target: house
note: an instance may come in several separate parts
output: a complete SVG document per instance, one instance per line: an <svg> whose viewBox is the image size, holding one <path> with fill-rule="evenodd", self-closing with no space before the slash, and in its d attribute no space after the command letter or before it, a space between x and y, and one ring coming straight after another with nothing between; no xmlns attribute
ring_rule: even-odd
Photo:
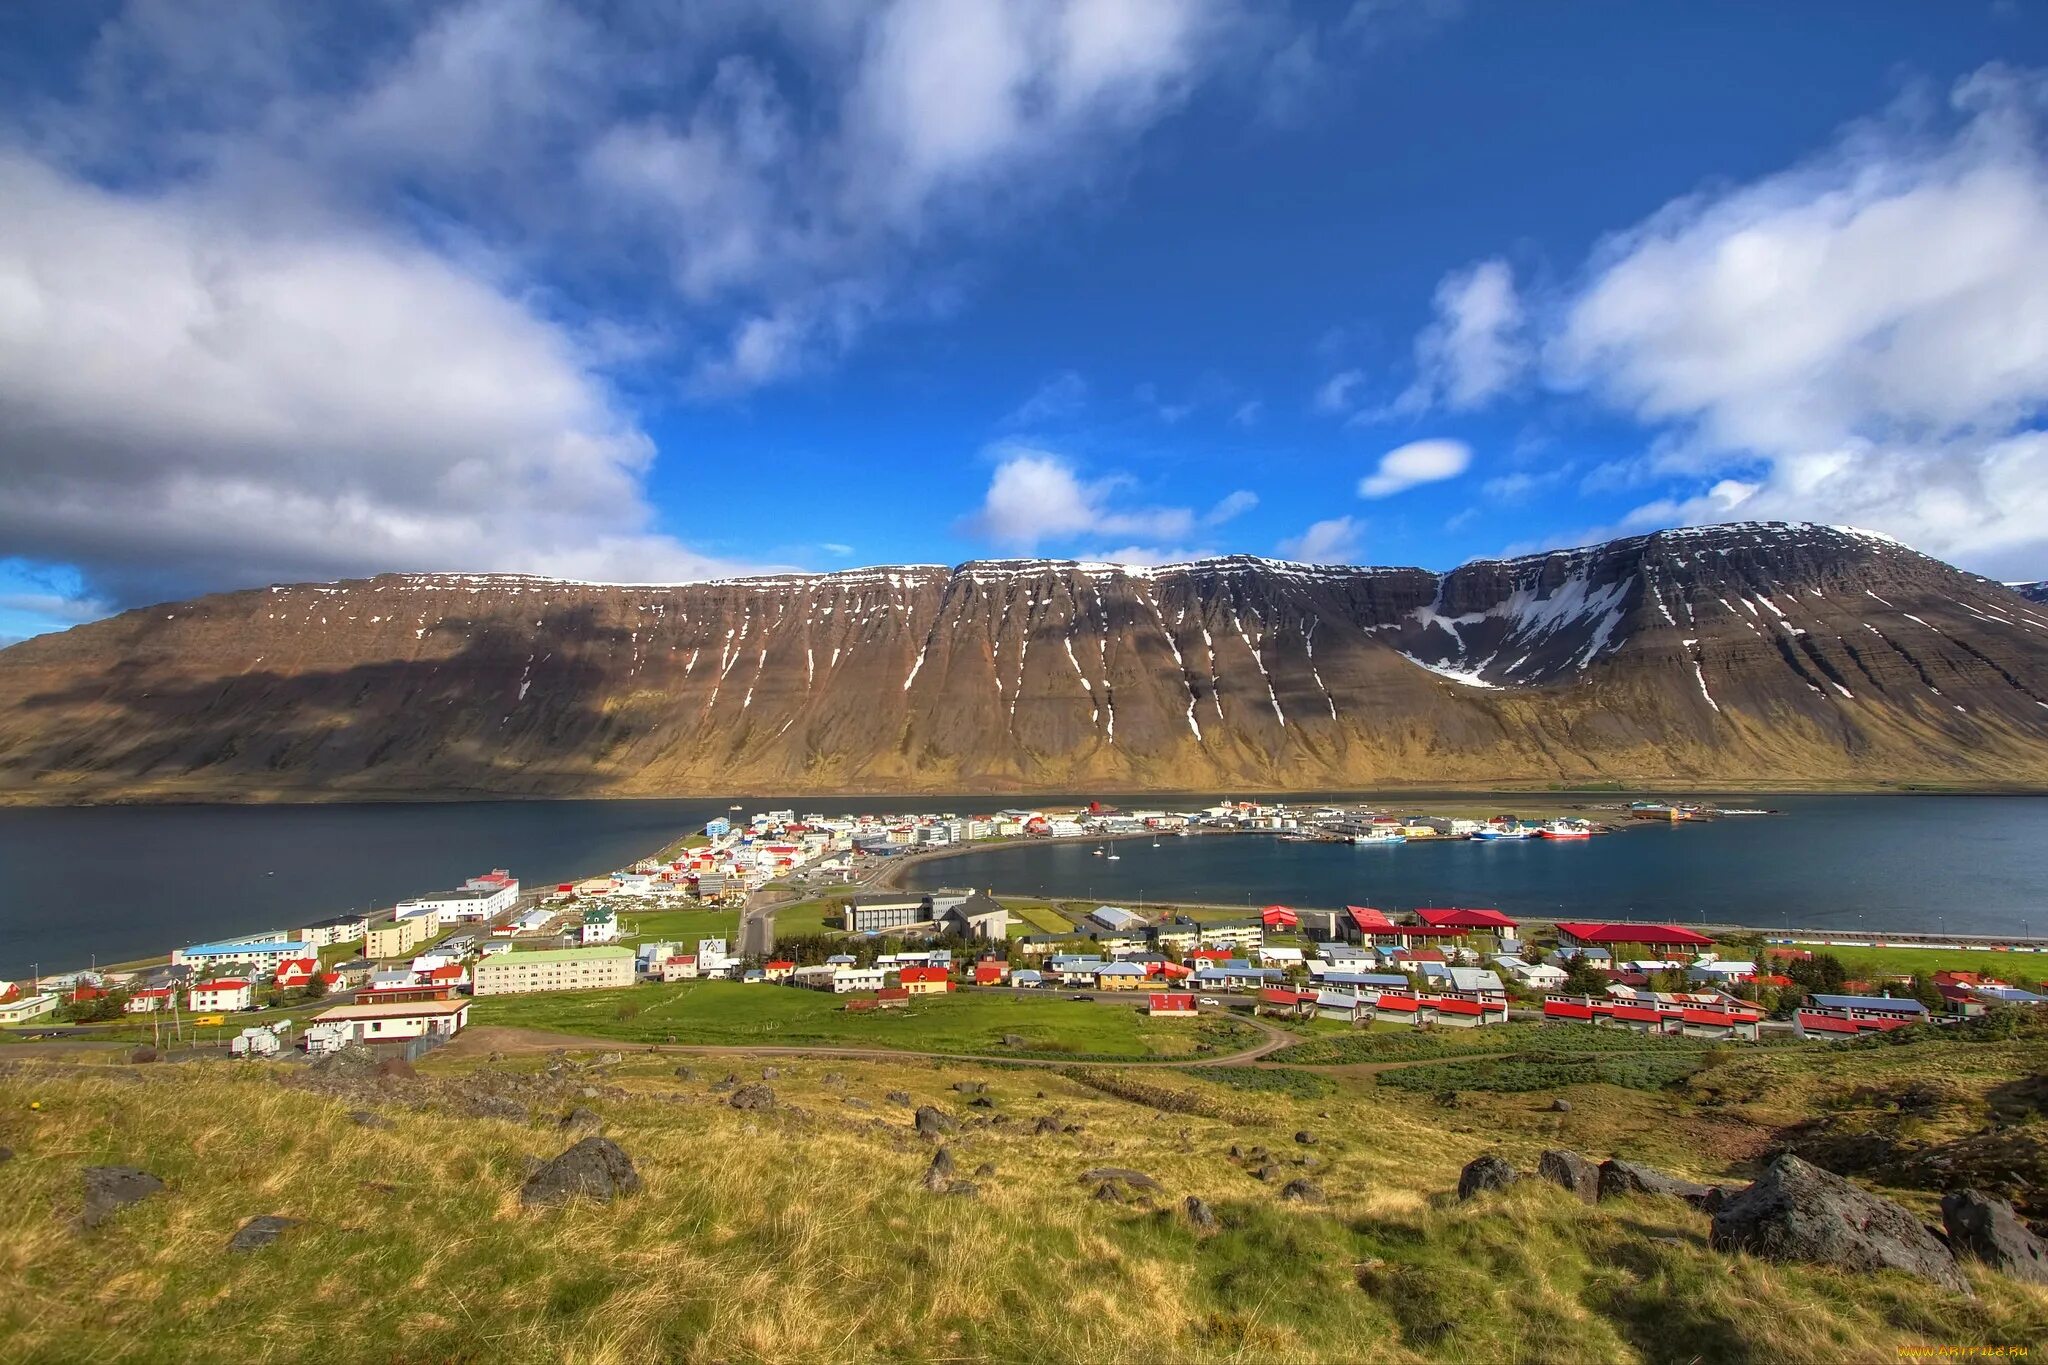
<svg viewBox="0 0 2048 1365"><path fill-rule="evenodd" d="M616 912L609 908L593 908L583 912L580 925L580 943L585 946L604 944L616 942L621 935Z"/></svg>
<svg viewBox="0 0 2048 1365"><path fill-rule="evenodd" d="M468 984L468 973L460 963L446 963L419 974L422 984L432 987L444 989L452 993Z"/></svg>
<svg viewBox="0 0 2048 1365"><path fill-rule="evenodd" d="M1033 969L1018 969L1010 975L1009 984L1016 989L1034 989L1042 987L1045 979L1042 973Z"/></svg>
<svg viewBox="0 0 2048 1365"><path fill-rule="evenodd" d="M1425 964L1422 969L1425 980L1435 983L1437 989L1449 991L1460 995L1491 1000L1505 1000L1505 988L1495 972L1484 968L1435 964Z"/></svg>
<svg viewBox="0 0 2048 1365"><path fill-rule="evenodd" d="M1001 986L1011 972L1008 962L1002 959L984 959L975 963L973 969L973 978L975 986Z"/></svg>
<svg viewBox="0 0 2048 1365"><path fill-rule="evenodd" d="M1258 951L1259 961L1265 966L1282 968L1303 966L1305 958L1304 950L1289 946L1262 946Z"/></svg>
<svg viewBox="0 0 2048 1365"><path fill-rule="evenodd" d="M304 927L299 932L299 938L317 949L361 941L367 932L369 920L367 915L351 913L326 919Z"/></svg>
<svg viewBox="0 0 2048 1365"><path fill-rule="evenodd" d="M188 1009L200 1013L229 1012L254 1009L254 988L250 980L223 978L194 985L188 992Z"/></svg>
<svg viewBox="0 0 2048 1365"><path fill-rule="evenodd" d="M1152 1017L1195 1017L1198 1012L1194 994L1174 993L1153 993L1148 996L1148 1014Z"/></svg>
<svg viewBox="0 0 2048 1365"><path fill-rule="evenodd" d="M1807 1011L1852 1020L1874 1020L1897 1023L1918 1023L1927 1021L1929 1013L1926 1007L1917 1000L1884 996L1817 995L1808 1002Z"/></svg>
<svg viewBox="0 0 2048 1365"><path fill-rule="evenodd" d="M472 992L476 997L547 991L599 989L632 986L635 980L635 953L624 946L586 946L567 949L511 952L480 960L474 967Z"/></svg>
<svg viewBox="0 0 2048 1365"><path fill-rule="evenodd" d="M1203 947L1219 946L1234 947L1241 950L1257 948L1264 942L1264 926L1257 920L1238 922L1221 922L1198 925L1200 942Z"/></svg>
<svg viewBox="0 0 2048 1365"><path fill-rule="evenodd" d="M1127 909L1107 905L1099 906L1088 914L1087 919L1101 928L1116 933L1137 933L1144 929L1146 922L1143 917Z"/></svg>
<svg viewBox="0 0 2048 1365"><path fill-rule="evenodd" d="M997 941L1006 939L1010 916L1001 904L986 892L976 892L944 910L937 920L942 930L958 933L964 938Z"/></svg>
<svg viewBox="0 0 2048 1365"><path fill-rule="evenodd" d="M1397 928L1383 912L1375 908L1359 906L1346 906L1338 927L1346 938L1358 943L1379 946L1393 946L1396 941Z"/></svg>
<svg viewBox="0 0 2048 1365"><path fill-rule="evenodd" d="M436 925L429 917L421 916L402 918L391 916L373 921L366 932L364 956L381 960L410 956L414 949L432 940L436 932Z"/></svg>
<svg viewBox="0 0 2048 1365"><path fill-rule="evenodd" d="M171 1008L176 992L174 986L143 987L131 993L123 1007L124 1012L132 1014L151 1013Z"/></svg>
<svg viewBox="0 0 2048 1365"><path fill-rule="evenodd" d="M1432 908L1415 910L1415 917L1419 924L1432 929L1456 929L1491 940L1494 945L1515 936L1520 923L1493 909Z"/></svg>
<svg viewBox="0 0 2048 1365"><path fill-rule="evenodd" d="M61 997L52 991L24 997L20 997L0 1003L0 1025L19 1024L55 1011L61 1002Z"/></svg>
<svg viewBox="0 0 2048 1365"><path fill-rule="evenodd" d="M880 992L886 985L887 971L878 967L838 966L833 973L832 989L835 994L849 994L859 992Z"/></svg>
<svg viewBox="0 0 2048 1365"><path fill-rule="evenodd" d="M910 993L908 989L900 987L882 987L877 990L874 997L874 1007L879 1008L907 1008L910 1002Z"/></svg>
<svg viewBox="0 0 2048 1365"><path fill-rule="evenodd" d="M933 918L932 899L929 895L908 896L899 895L848 898L842 910L842 927L846 932L869 933L927 923Z"/></svg>
<svg viewBox="0 0 2048 1365"><path fill-rule="evenodd" d="M763 964L763 975L765 980L772 982L788 981L793 976L796 966L795 962L790 960L771 960Z"/></svg>
<svg viewBox="0 0 2048 1365"><path fill-rule="evenodd" d="M899 985L910 995L944 994L953 990L953 983L949 972L945 967L931 966L905 966L899 972Z"/></svg>
<svg viewBox="0 0 2048 1365"><path fill-rule="evenodd" d="M274 983L281 989L303 989L319 971L318 957L309 957L289 959L277 966Z"/></svg>
<svg viewBox="0 0 2048 1365"><path fill-rule="evenodd" d="M384 1042L401 1042L428 1035L453 1035L466 1026L471 1002L466 999L445 999L377 1004L356 1003L334 1007L315 1017L312 1024L334 1026L346 1035L345 1041L369 1044Z"/></svg>
<svg viewBox="0 0 2048 1365"><path fill-rule="evenodd" d="M1193 974L1193 968L1162 959L1143 963L1148 979L1163 981L1169 983L1188 980Z"/></svg>
<svg viewBox="0 0 2048 1365"><path fill-rule="evenodd" d="M1199 928L1193 923L1174 922L1155 926L1150 933L1150 940L1155 949L1162 951L1174 951L1186 953L1199 945Z"/></svg>
<svg viewBox="0 0 2048 1365"><path fill-rule="evenodd" d="M201 971L216 972L228 966L242 966L266 972L274 971L281 962L309 955L312 951L304 940L286 938L277 930L249 938L188 946L172 951L172 964L189 964Z"/></svg>
<svg viewBox="0 0 2048 1365"><path fill-rule="evenodd" d="M1745 960L1725 960L1714 959L1698 961L1687 971L1688 979L1695 982L1729 985L1753 981L1757 976L1759 969L1757 962Z"/></svg>
<svg viewBox="0 0 2048 1365"><path fill-rule="evenodd" d="M1425 1002L1434 1012L1433 1023L1438 1027L1467 1028L1507 1022L1508 1010L1504 999L1490 999L1441 996Z"/></svg>
<svg viewBox="0 0 2048 1365"><path fill-rule="evenodd" d="M1260 988L1254 1008L1254 1013L1299 1018L1311 1017L1316 1008L1317 994L1313 991L1298 991L1283 987L1266 986Z"/></svg>
<svg viewBox="0 0 2048 1365"><path fill-rule="evenodd" d="M1560 950L1568 956L1577 949L1604 948L1617 957L1678 958L1688 960L1715 945L1712 939L1695 931L1672 925L1592 922L1561 922L1556 925Z"/></svg>
<svg viewBox="0 0 2048 1365"><path fill-rule="evenodd" d="M1295 911L1283 905L1266 906L1259 915L1264 928L1270 931L1283 929L1288 930L1298 929L1300 925L1300 917Z"/></svg>
<svg viewBox="0 0 2048 1365"><path fill-rule="evenodd" d="M1058 952L1074 941L1070 935L1041 933L1026 935L1016 941L1020 952L1025 956L1038 957Z"/></svg>
<svg viewBox="0 0 2048 1365"><path fill-rule="evenodd" d="M1143 989L1149 977L1146 967L1142 964L1127 962L1112 962L1102 966L1096 971L1095 982L1097 989L1108 991L1125 991Z"/></svg>
<svg viewBox="0 0 2048 1365"><path fill-rule="evenodd" d="M1370 1008L1359 995L1347 991L1323 988L1315 991L1315 1016L1350 1023L1356 1023L1370 1018Z"/></svg>
<svg viewBox="0 0 2048 1365"><path fill-rule="evenodd" d="M1414 995L1389 992L1373 997L1372 1022L1419 1024L1434 1019L1434 1011L1425 1009L1423 1001Z"/></svg>
<svg viewBox="0 0 2048 1365"><path fill-rule="evenodd" d="M697 958L692 954L671 953L659 960L655 973L664 984L697 979L698 975Z"/></svg>
<svg viewBox="0 0 2048 1365"><path fill-rule="evenodd" d="M1548 991L1561 987L1570 974L1562 967L1546 962L1532 964L1502 953L1493 959L1497 967L1514 984L1530 989Z"/></svg>
<svg viewBox="0 0 2048 1365"><path fill-rule="evenodd" d="M1094 985L1099 972L1109 964L1101 957L1057 957L1048 960L1046 971L1062 985Z"/></svg>

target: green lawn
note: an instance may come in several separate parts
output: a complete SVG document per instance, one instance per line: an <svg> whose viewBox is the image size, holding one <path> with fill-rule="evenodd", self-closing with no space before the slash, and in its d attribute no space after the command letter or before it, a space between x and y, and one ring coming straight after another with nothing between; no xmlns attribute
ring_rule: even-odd
<svg viewBox="0 0 2048 1365"><path fill-rule="evenodd" d="M962 992L916 1001L904 1010L847 1012L844 997L781 985L699 982L480 999L472 1011L472 1024L514 1026L645 1043L676 1042L710 1045L761 1046L842 1045L998 1055L1057 1055L1104 1058L1189 1055L1204 1041L1226 1052L1257 1037L1249 1027L1234 1021L1149 1020L1135 1007L993 992ZM1006 1034L1023 1039L1022 1045L1004 1046Z"/></svg>
<svg viewBox="0 0 2048 1365"><path fill-rule="evenodd" d="M1005 900L1003 905L1013 916L1024 921L1028 928L1027 932L1058 934L1071 933L1075 931L1074 921L1059 913L1050 903L1037 901Z"/></svg>
<svg viewBox="0 0 2048 1365"><path fill-rule="evenodd" d="M1772 945L1796 946L1812 952L1832 954L1855 976L1886 976L1945 970L1966 970L2010 979L2016 976L2037 982L2048 977L2048 954L1912 947L1857 948L1799 945Z"/></svg>
<svg viewBox="0 0 2048 1365"><path fill-rule="evenodd" d="M825 899L811 899L782 908L774 913L775 932L778 938L790 938L842 932L841 918L831 908L831 902Z"/></svg>
<svg viewBox="0 0 2048 1365"><path fill-rule="evenodd" d="M733 946L738 931L739 911L725 909L686 909L655 911L627 911L620 914L621 942L629 945L658 940L672 940L692 945L700 938L724 938Z"/></svg>

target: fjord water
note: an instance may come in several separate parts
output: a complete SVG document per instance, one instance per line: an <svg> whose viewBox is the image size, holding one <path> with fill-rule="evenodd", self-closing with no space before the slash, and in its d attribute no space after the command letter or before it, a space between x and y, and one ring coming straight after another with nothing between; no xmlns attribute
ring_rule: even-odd
<svg viewBox="0 0 2048 1365"><path fill-rule="evenodd" d="M1119 861L1093 857L1088 840L989 849L922 863L907 872L913 886L970 885L1131 903L1180 899L1226 903L1373 904L1392 911L1434 904L1493 905L1513 913L1985 934L2048 933L2048 797L1804 797L1763 798L1786 814L1683 826L1640 826L1614 836L1572 843L1415 843L1389 848L1289 843L1255 835L1118 841ZM732 797L683 800L494 802L291 806L132 806L0 810L0 978L156 955L185 942L292 925L434 889L494 866L508 866L532 885L602 872L648 853L738 803L748 812L784 807L835 812L927 810L986 812L1021 803L1016 796ZM1161 798L1168 808L1207 804L1211 797ZM1038 798L1033 803L1064 804L1087 797Z"/></svg>
<svg viewBox="0 0 2048 1365"><path fill-rule="evenodd" d="M1258 835L1123 840L1107 847L1121 856L1114 862L1093 856L1093 843L1001 847L922 863L909 871L905 883L921 888L949 885L1092 898L1129 906L1179 900L1259 907L1273 902L1323 907L1359 904L1395 911L1427 906L1486 906L1516 914L1877 931L1999 935L2048 934L2048 797L1774 796L1756 801L1783 813L1686 824L1640 823L1613 835L1580 841L1417 842L1385 847L1290 842Z"/></svg>

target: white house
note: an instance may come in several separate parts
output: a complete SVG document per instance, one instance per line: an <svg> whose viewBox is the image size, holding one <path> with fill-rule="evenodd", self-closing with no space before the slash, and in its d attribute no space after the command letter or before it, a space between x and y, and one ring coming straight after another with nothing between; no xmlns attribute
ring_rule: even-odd
<svg viewBox="0 0 2048 1365"><path fill-rule="evenodd" d="M886 983L887 973L882 968L842 967L834 972L832 980L833 992L837 994L881 990Z"/></svg>
<svg viewBox="0 0 2048 1365"><path fill-rule="evenodd" d="M361 941L368 931L368 915L351 913L316 922L299 930L299 938L317 949Z"/></svg>
<svg viewBox="0 0 2048 1365"><path fill-rule="evenodd" d="M620 936L617 914L609 908L587 910L583 913L581 927L581 942L585 945L601 944L615 942Z"/></svg>
<svg viewBox="0 0 2048 1365"><path fill-rule="evenodd" d="M192 986L188 994L188 1007L195 1012L227 1012L247 1010L254 1007L253 985L250 981L234 979L217 979Z"/></svg>
<svg viewBox="0 0 2048 1365"><path fill-rule="evenodd" d="M1531 964L1510 956L1503 955L1495 959L1497 966L1516 984L1538 990L1552 990L1561 987L1569 975L1565 969L1547 962Z"/></svg>
<svg viewBox="0 0 2048 1365"><path fill-rule="evenodd" d="M424 1000L401 1003L368 1005L356 1004L338 1006L315 1017L313 1025L340 1025L349 1032L348 1041L366 1043L407 1040L433 1034L452 1035L466 1025L471 1001L459 998L446 1000Z"/></svg>
<svg viewBox="0 0 2048 1365"><path fill-rule="evenodd" d="M60 997L54 993L43 993L0 1003L0 1025L21 1023L55 1011L60 1002Z"/></svg>

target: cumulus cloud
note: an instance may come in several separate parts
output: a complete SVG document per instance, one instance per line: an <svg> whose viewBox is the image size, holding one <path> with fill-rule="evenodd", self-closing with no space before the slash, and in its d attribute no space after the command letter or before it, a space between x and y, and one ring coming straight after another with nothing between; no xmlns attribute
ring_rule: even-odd
<svg viewBox="0 0 2048 1365"><path fill-rule="evenodd" d="M1434 297L1434 319L1416 340L1416 378L1393 404L1397 413L1417 413L1439 406L1460 410L1474 408L1504 392L1519 379L1531 358L1523 332L1525 316L1510 267L1503 260L1491 259L1445 277Z"/></svg>
<svg viewBox="0 0 2048 1365"><path fill-rule="evenodd" d="M995 449L998 462L980 510L962 523L963 531L1008 549L1031 552L1046 543L1070 543L1080 537L1135 537L1164 542L1185 538L1198 528L1218 526L1256 505L1257 496L1245 490L1233 491L1202 515L1185 506L1130 507L1115 505L1114 499L1131 481L1120 474L1087 480L1063 454L1008 443ZM1091 556L1113 562L1163 562L1164 557L1199 556L1199 552L1151 549L1135 545Z"/></svg>
<svg viewBox="0 0 2048 1365"><path fill-rule="evenodd" d="M1634 514L1639 524L1740 514L1863 524L1995 575L2033 575L2048 557L2048 438L2040 429L2048 385L2048 163L2043 136L2048 80L1994 67L1961 81L1935 115L1910 106L1851 129L1814 160L1748 185L1699 194L1674 203L1601 247L1544 349L1551 384L1589 394L1664 433L1651 459L1656 473L1688 477L1701 492L1648 503Z"/></svg>
<svg viewBox="0 0 2048 1365"><path fill-rule="evenodd" d="M1355 563L1362 548L1363 525L1349 515L1315 522L1300 535L1281 542L1280 552L1290 558L1307 563Z"/></svg>
<svg viewBox="0 0 2048 1365"><path fill-rule="evenodd" d="M468 0L380 12L247 0L227 25L204 0L132 0L101 23L73 78L9 96L0 142L0 540L12 554L84 568L85 588L119 604L250 582L404 569L520 569L585 577L679 579L748 568L665 535L645 490L656 449L625 394L677 382L693 396L736 394L832 363L881 318L946 307L940 253L996 233L1091 182L1240 51L1238 0L994 0L982 6L907 0L869 6L615 6L599 21L565 0ZM1186 512L1096 516L1087 531L1135 536L1178 534L1199 520Z"/></svg>
<svg viewBox="0 0 2048 1365"><path fill-rule="evenodd" d="M1447 439L1426 439L1405 444L1383 455L1374 472L1362 478L1357 485L1358 496L1370 499L1384 498L1423 484L1451 479L1463 473L1470 464L1472 452L1464 442Z"/></svg>

